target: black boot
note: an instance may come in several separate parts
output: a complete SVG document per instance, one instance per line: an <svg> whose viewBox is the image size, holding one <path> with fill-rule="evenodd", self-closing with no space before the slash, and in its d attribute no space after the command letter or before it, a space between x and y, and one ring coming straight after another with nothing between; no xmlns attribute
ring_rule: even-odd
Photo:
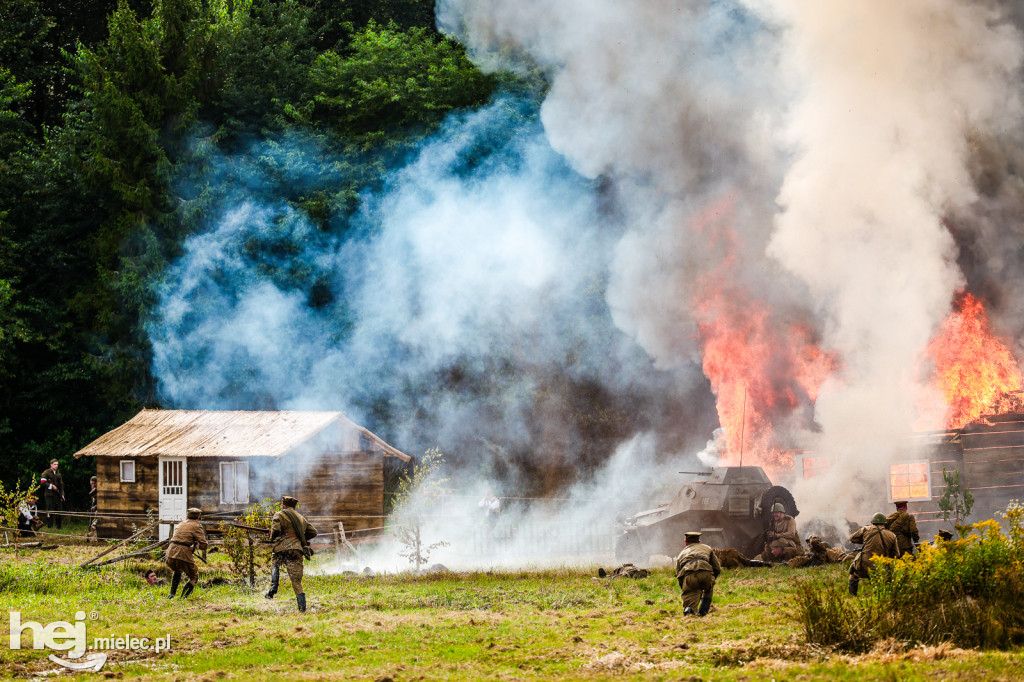
<svg viewBox="0 0 1024 682"><path fill-rule="evenodd" d="M703 597L700 602L699 607L697 614L700 617L706 616L709 611L712 601L711 597Z"/></svg>
<svg viewBox="0 0 1024 682"><path fill-rule="evenodd" d="M184 599L188 598L194 590L194 586L190 581L182 590L181 598Z"/></svg>
<svg viewBox="0 0 1024 682"><path fill-rule="evenodd" d="M857 596L858 592L859 584L859 580L851 578L849 582L849 593L853 596Z"/></svg>
<svg viewBox="0 0 1024 682"><path fill-rule="evenodd" d="M306 601L304 592L296 595L298 610L302 612L306 611Z"/></svg>
<svg viewBox="0 0 1024 682"><path fill-rule="evenodd" d="M265 594L265 598L270 599L274 598L278 590L280 575L280 567L275 565L272 569L271 578L271 583L269 591Z"/></svg>
<svg viewBox="0 0 1024 682"><path fill-rule="evenodd" d="M177 591L181 578L181 572L174 572L171 579L171 585L170 590L169 599L173 599Z"/></svg>

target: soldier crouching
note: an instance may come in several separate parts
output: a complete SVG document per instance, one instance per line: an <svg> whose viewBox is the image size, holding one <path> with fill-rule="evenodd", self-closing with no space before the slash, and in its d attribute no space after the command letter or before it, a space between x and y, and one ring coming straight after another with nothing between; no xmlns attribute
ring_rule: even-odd
<svg viewBox="0 0 1024 682"><path fill-rule="evenodd" d="M187 511L187 520L177 526L169 542L165 560L169 568L173 571L169 598L173 599L175 595L180 582L182 573L186 574L188 582L182 590L181 598L187 598L192 592L198 582L198 571L193 555L195 549L202 551L202 555L205 561L208 544L205 532L199 520L202 513L201 509L190 507Z"/></svg>
<svg viewBox="0 0 1024 682"><path fill-rule="evenodd" d="M699 542L701 533L688 531L685 535L685 547L676 558L676 573L684 606L684 614L703 617L708 613L712 601L714 585L721 571L721 563L712 548Z"/></svg>
<svg viewBox="0 0 1024 682"><path fill-rule="evenodd" d="M308 541L317 535L316 529L300 514L296 510L298 499L285 495L282 499L282 510L273 515L270 539L273 543L271 586L265 597L271 600L278 591L280 576L280 567L284 566L294 590L299 611L306 611L305 595L301 584L303 573L303 561L307 557Z"/></svg>

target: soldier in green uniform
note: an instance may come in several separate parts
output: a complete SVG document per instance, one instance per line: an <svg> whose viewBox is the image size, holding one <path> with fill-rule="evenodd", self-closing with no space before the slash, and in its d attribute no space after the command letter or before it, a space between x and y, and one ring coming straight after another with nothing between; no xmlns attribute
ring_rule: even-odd
<svg viewBox="0 0 1024 682"><path fill-rule="evenodd" d="M761 558L765 561L785 561L804 554L794 518L785 513L785 506L778 502L773 505L771 520L765 534L765 546Z"/></svg>
<svg viewBox="0 0 1024 682"><path fill-rule="evenodd" d="M915 517L907 511L908 501L895 501L897 511L887 516L886 528L896 535L898 543L900 557L909 554L913 556L914 547L919 541L919 534Z"/></svg>
<svg viewBox="0 0 1024 682"><path fill-rule="evenodd" d="M47 527L62 528L62 522L65 498L64 484L61 475L58 470L59 463L57 459L52 459L49 467L40 474L40 485L44 494L43 499L47 513L46 520Z"/></svg>
<svg viewBox="0 0 1024 682"><path fill-rule="evenodd" d="M169 568L173 571L170 590L169 598L173 600L180 582L182 573L186 574L188 582L182 590L181 598L187 598L192 592L198 582L198 570L193 555L196 549L200 550L205 561L208 544L205 532L199 520L202 514L201 508L188 508L187 513L187 520L177 525L168 545L165 560Z"/></svg>
<svg viewBox="0 0 1024 682"><path fill-rule="evenodd" d="M700 532L688 532L684 534L685 547L676 558L676 573L684 605L684 614L704 617L709 611L712 601L714 585L722 569L719 559L711 547L700 543Z"/></svg>
<svg viewBox="0 0 1024 682"><path fill-rule="evenodd" d="M885 515L879 512L872 517L871 524L863 527L850 536L850 542L863 545L863 549L858 553L849 570L849 591L851 595L856 596L858 592L859 580L864 579L869 579L869 572L872 566L872 557L877 556L896 558L899 552L897 538L891 531L885 529L886 519Z"/></svg>
<svg viewBox="0 0 1024 682"><path fill-rule="evenodd" d="M295 593L299 611L306 611L305 595L301 584L303 573L303 560L312 554L308 549L308 541L317 535L316 529L300 514L296 510L298 499L285 495L282 499L282 510L273 515L270 539L273 543L271 586L265 597L271 600L278 591L281 565L285 567Z"/></svg>

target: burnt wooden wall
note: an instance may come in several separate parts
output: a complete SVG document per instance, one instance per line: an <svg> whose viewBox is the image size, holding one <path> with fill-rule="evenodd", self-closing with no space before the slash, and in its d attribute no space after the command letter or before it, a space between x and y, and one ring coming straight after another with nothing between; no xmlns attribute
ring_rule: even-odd
<svg viewBox="0 0 1024 682"><path fill-rule="evenodd" d="M988 417L983 421L973 423L962 430L961 441L964 465L961 471L961 479L970 489L975 499L970 521L993 518L996 512L1004 510L1011 499L1024 500L1024 415L1017 414Z"/></svg>
<svg viewBox="0 0 1024 682"><path fill-rule="evenodd" d="M384 525L383 455L379 452L326 453L314 459L299 458L272 460L265 458L225 459L196 457L187 459L187 490L188 506L201 508L208 517L216 513L228 516L245 509L248 505L220 503L220 461L249 461L249 505L267 499L279 500L282 495L292 495L300 500L299 509L323 534L329 536L340 520L347 531L374 529ZM119 464L121 458L97 457L98 534L102 538L123 538L131 535L133 523L139 530L146 524L145 513L151 509L156 520L158 508L158 459L154 457L125 458L136 461L136 483L119 483ZM138 515L133 518L118 518L126 514Z"/></svg>

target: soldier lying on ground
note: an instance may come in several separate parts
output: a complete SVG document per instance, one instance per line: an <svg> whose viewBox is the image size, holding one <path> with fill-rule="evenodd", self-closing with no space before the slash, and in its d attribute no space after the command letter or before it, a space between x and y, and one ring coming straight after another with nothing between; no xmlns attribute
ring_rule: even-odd
<svg viewBox="0 0 1024 682"><path fill-rule="evenodd" d="M749 559L737 550L733 548L726 548L722 549L713 549L714 553L718 558L722 568L761 567L771 567L773 564L756 559Z"/></svg>
<svg viewBox="0 0 1024 682"><path fill-rule="evenodd" d="M612 570L610 573L603 568L598 568L598 576L602 578L609 577L613 579L623 577L638 579L649 577L649 571L638 567L631 563L626 563L619 567Z"/></svg>
<svg viewBox="0 0 1024 682"><path fill-rule="evenodd" d="M166 582L163 578L159 578L154 570L151 569L146 571L144 576L147 583L151 587L164 585Z"/></svg>
<svg viewBox="0 0 1024 682"><path fill-rule="evenodd" d="M854 554L832 546L828 543L822 540L816 535L809 535L806 540L810 551L803 555L789 560L786 564L792 568L796 568L814 566L852 561Z"/></svg>

